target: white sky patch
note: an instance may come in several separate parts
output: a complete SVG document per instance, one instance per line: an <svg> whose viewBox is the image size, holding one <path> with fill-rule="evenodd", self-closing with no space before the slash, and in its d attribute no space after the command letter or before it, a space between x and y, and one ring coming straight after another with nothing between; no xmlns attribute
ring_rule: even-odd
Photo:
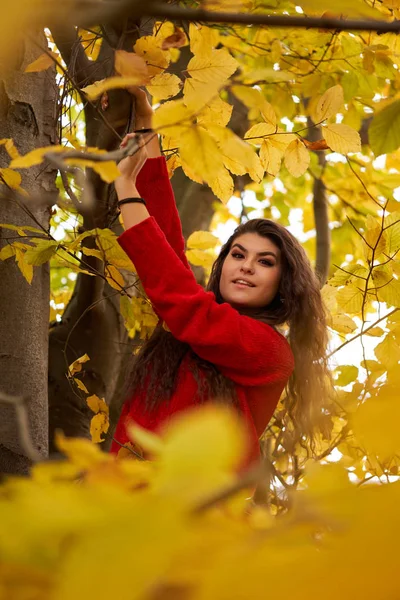
<svg viewBox="0 0 400 600"><path fill-rule="evenodd" d="M286 117L283 117L280 122L286 126L288 132L292 132L293 131L294 123L291 121Z"/></svg>

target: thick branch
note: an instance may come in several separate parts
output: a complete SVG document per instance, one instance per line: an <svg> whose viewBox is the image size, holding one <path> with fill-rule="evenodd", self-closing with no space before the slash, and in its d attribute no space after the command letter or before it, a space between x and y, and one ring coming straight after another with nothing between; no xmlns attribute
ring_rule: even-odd
<svg viewBox="0 0 400 600"><path fill-rule="evenodd" d="M36 24L45 25L51 28L57 25L74 24L82 27L91 26L95 23L103 23L113 22L121 17L129 17L135 19L142 17L153 17L184 21L254 25L284 28L296 28L319 29L342 31L374 31L380 33L400 33L400 20L394 20L390 22L382 20L361 20L326 17L309 17L244 13L233 13L192 9L150 0L143 4L141 0L100 1L96 0L65 0L54 10L53 0L40 4L36 17Z"/></svg>
<svg viewBox="0 0 400 600"><path fill-rule="evenodd" d="M162 17L174 20L219 23L232 23L248 25L263 25L282 28L297 28L322 29L343 31L347 30L374 31L381 33L393 32L397 34L400 30L400 20L389 22L381 20L344 20L339 18L323 17L303 17L279 15L219 12L186 8L160 2L154 2L145 8L145 13L150 16Z"/></svg>
<svg viewBox="0 0 400 600"><path fill-rule="evenodd" d="M59 25L55 25L51 30L54 41L61 54L61 55L67 66L69 74L79 87L83 87L87 82L90 76L91 63L87 57L78 36L77 30L72 26L63 27Z"/></svg>

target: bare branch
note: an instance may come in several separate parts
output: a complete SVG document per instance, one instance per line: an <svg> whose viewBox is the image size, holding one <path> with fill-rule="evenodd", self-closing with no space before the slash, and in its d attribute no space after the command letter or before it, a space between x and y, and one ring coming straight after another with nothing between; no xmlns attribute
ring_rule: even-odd
<svg viewBox="0 0 400 600"><path fill-rule="evenodd" d="M398 311L399 309L400 308L395 308L381 318L380 318L367 328L365 329L348 340L347 340L342 344L330 353L327 357L328 359L331 357L345 346L367 333L368 331L378 325L379 323Z"/></svg>

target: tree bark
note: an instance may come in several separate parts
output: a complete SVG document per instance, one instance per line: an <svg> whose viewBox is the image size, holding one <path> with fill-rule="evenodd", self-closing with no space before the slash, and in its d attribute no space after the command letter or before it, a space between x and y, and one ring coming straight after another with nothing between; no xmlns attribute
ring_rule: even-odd
<svg viewBox="0 0 400 600"><path fill-rule="evenodd" d="M32 444L44 458L48 453L48 409L47 380L49 301L49 264L35 268L31 285L24 279L12 257L0 263L0 337L1 341L0 360L0 389L3 393L26 398ZM56 100L58 91L55 79L55 69L51 68L43 72L24 74L24 68L42 53L32 42L19 40L16 52L9 56L6 65L0 65L0 124L0 138L12 138L21 155L37 147L55 144L56 122ZM41 201L27 204L32 216L28 215L21 206L10 194L6 194L6 186L0 185L4 197L0 199L0 219L1 223L49 228L51 196L56 196L55 177L56 173L54 169L42 165L23 171L22 187L30 194ZM25 474L29 471L30 461L20 439L14 408L0 404L0 472L10 474ZM0 246L4 246L15 238L15 233L0 227ZM0 152L0 166L7 166L10 160L2 145ZM47 45L43 33L32 33L33 38L43 47Z"/></svg>

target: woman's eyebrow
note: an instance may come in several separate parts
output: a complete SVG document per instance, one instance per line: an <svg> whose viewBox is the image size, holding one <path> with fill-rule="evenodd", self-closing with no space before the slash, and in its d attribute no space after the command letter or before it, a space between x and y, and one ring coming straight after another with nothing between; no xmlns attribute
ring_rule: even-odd
<svg viewBox="0 0 400 600"><path fill-rule="evenodd" d="M264 256L268 255L273 256L277 261L278 259L275 253L271 251L263 251L265 252L260 252L256 254L259 256ZM235 246L239 248L244 252L247 252L246 248L239 244L240 243L236 243L232 246L232 250Z"/></svg>

